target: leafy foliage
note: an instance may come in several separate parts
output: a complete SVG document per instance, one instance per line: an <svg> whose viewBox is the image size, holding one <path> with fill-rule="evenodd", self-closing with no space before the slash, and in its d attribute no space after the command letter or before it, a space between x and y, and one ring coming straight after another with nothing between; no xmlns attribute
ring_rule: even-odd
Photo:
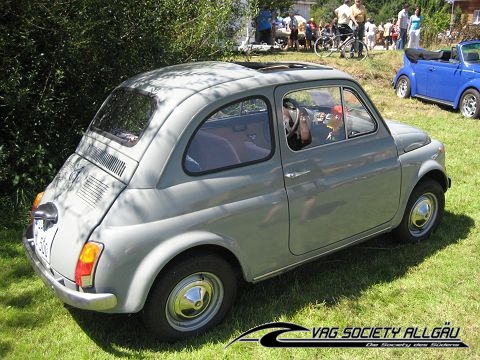
<svg viewBox="0 0 480 360"><path fill-rule="evenodd" d="M184 61L211 60L222 57L229 50L229 43L236 25L234 19L241 16L243 9L233 0L219 2L176 0L114 0L107 2L95 0L4 0L0 6L0 48L1 52L0 111L2 122L0 129L0 195L41 190L75 147L82 133L107 94L124 79L142 71Z"/></svg>

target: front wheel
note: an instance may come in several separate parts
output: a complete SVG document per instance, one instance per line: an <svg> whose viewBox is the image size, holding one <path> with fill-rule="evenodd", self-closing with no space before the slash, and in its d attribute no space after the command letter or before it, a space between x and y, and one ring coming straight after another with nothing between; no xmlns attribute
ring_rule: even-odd
<svg viewBox="0 0 480 360"><path fill-rule="evenodd" d="M153 286L142 313L142 317L146 327L162 340L167 341L174 341L206 331L221 322L233 304L236 292L236 277L230 265L221 257L211 254L201 254L182 259L164 270Z"/></svg>
<svg viewBox="0 0 480 360"><path fill-rule="evenodd" d="M363 41L354 39L351 39L347 41L343 47L345 50L345 57L348 58L355 58L355 55L358 59L362 60L366 59L368 56L368 47Z"/></svg>
<svg viewBox="0 0 480 360"><path fill-rule="evenodd" d="M445 202L444 191L440 184L433 180L427 180L417 185L414 189L408 201L402 221L396 229L394 229L393 234L396 239L403 242L419 242L429 237L436 228L440 222L444 212Z"/></svg>
<svg viewBox="0 0 480 360"><path fill-rule="evenodd" d="M475 89L467 89L463 94L460 101L460 110L463 116L470 118L479 118L480 114L480 103L479 105L480 97L480 93Z"/></svg>
<svg viewBox="0 0 480 360"><path fill-rule="evenodd" d="M404 75L403 75L399 77L399 78L396 85L395 90L398 97L401 98L406 99L404 98L409 98L411 94L411 86L410 81L408 77Z"/></svg>

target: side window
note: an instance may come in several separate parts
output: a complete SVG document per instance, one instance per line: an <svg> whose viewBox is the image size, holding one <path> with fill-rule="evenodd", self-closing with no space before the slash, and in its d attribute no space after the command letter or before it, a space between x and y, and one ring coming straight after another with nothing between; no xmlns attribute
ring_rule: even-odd
<svg viewBox="0 0 480 360"><path fill-rule="evenodd" d="M375 131L377 126L375 121L365 107L355 92L351 89L338 86L332 86L301 90L286 94L283 100L283 120L288 144L291 149L295 151L340 141Z"/></svg>
<svg viewBox="0 0 480 360"><path fill-rule="evenodd" d="M452 47L451 59L459 61L459 57L458 54L457 49L454 45L454 47Z"/></svg>
<svg viewBox="0 0 480 360"><path fill-rule="evenodd" d="M371 116L363 104L359 99L356 93L349 89L344 89L344 104L346 119L345 121L347 130L348 137L350 138L373 132L376 130L377 126L376 122Z"/></svg>
<svg viewBox="0 0 480 360"><path fill-rule="evenodd" d="M270 115L267 104L263 98L249 98L231 104L220 109L208 117L197 130L190 141L183 160L184 169L191 174L200 174L217 171L228 168L241 166L255 162L266 160L272 155L273 145Z"/></svg>
<svg viewBox="0 0 480 360"><path fill-rule="evenodd" d="M283 119L289 146L293 150L297 150L309 148L337 141L345 140L346 136L345 131L341 88L333 86L309 89L294 92L287 94L284 98ZM302 125L308 126L308 134L306 134L306 130L300 131ZM297 115L299 124L297 126Z"/></svg>

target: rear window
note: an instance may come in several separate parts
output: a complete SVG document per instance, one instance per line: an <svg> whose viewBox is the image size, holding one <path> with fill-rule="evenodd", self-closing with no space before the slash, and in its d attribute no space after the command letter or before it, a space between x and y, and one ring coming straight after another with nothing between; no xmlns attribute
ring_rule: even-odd
<svg viewBox="0 0 480 360"><path fill-rule="evenodd" d="M126 146L132 146L137 143L150 120L156 108L156 102L154 98L146 93L130 89L120 88L113 91L96 115L91 125L90 129L110 138Z"/></svg>

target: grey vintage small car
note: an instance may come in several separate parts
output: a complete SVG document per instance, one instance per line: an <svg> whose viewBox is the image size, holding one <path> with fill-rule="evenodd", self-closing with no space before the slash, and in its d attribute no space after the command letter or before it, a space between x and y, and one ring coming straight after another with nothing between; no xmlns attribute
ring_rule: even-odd
<svg viewBox="0 0 480 360"><path fill-rule="evenodd" d="M79 308L111 313L141 313L147 328L160 338L171 341L207 330L222 320L234 301L237 281L257 282L284 272L311 260L389 231L402 241L419 241L428 237L440 222L445 206L444 194L451 185L446 173L444 145L417 128L402 123L384 120L360 85L348 75L329 67L306 63L246 63L200 62L167 67L138 75L122 83L104 102L77 147L34 206L32 224L25 232L23 243L34 269L63 302Z"/></svg>

